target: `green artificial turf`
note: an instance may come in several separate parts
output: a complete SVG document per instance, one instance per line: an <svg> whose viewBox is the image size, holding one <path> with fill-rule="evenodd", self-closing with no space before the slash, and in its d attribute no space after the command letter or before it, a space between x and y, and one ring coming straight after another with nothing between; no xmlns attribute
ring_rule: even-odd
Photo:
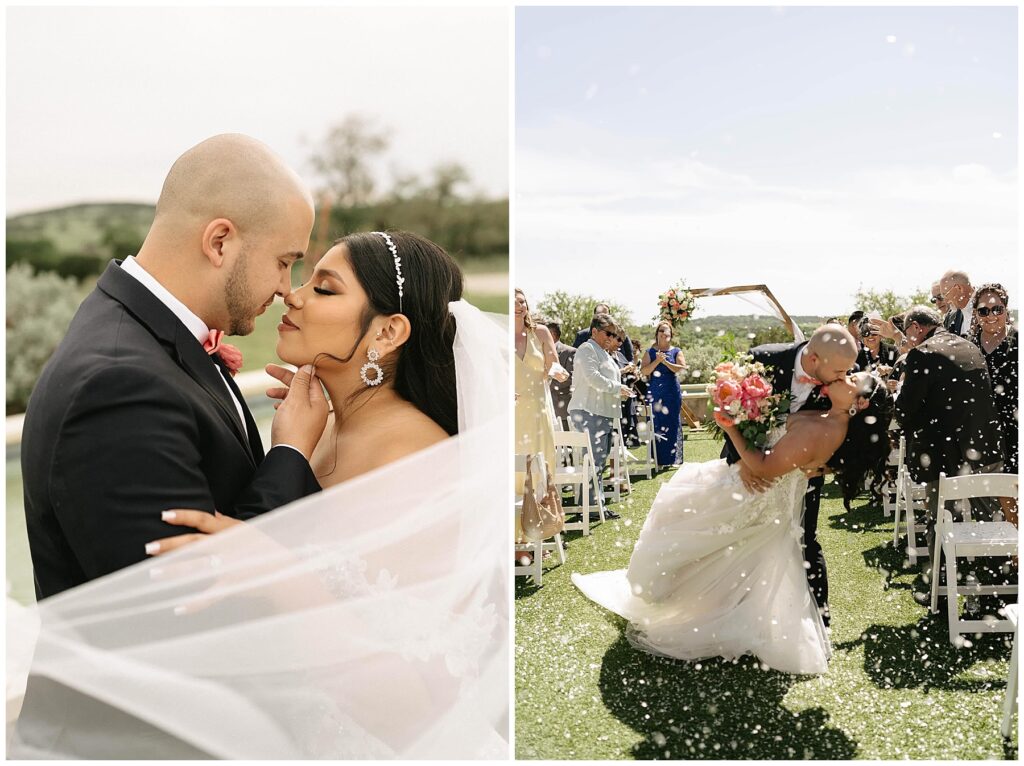
<svg viewBox="0 0 1024 766"><path fill-rule="evenodd" d="M529 578L516 578L516 757L522 759L906 759L1017 759L1017 738L1005 745L998 730L1010 649L1007 634L972 637L971 647L956 649L949 643L944 612L933 616L912 600L911 587L923 588L916 572L892 546L892 521L862 498L847 512L833 483L825 484L818 530L829 568L833 656L826 676L795 676L763 669L753 657L693 663L651 656L631 648L624 637L625 621L584 598L570 582L571 573L624 568L660 484L675 472L668 471L651 480L634 480L632 496L615 506L623 519L593 525L590 538L570 532L566 565L547 560L541 588ZM698 462L717 458L720 444L702 433L689 433L685 459Z"/></svg>

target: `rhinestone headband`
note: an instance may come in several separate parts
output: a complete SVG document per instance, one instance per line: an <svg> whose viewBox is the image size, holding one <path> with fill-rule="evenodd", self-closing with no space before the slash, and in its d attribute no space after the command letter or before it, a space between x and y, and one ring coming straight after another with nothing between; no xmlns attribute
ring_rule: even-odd
<svg viewBox="0 0 1024 766"><path fill-rule="evenodd" d="M381 236L384 240L393 257L396 271L396 281L398 292L400 307L400 313L402 313L402 303L404 279L401 269L401 258L398 254L397 248L389 234L385 232L376 231L371 233Z"/></svg>

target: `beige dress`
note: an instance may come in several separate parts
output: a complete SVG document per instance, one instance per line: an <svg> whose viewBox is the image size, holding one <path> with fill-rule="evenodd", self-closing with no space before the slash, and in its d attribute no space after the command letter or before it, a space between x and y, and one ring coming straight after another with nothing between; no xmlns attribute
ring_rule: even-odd
<svg viewBox="0 0 1024 766"><path fill-rule="evenodd" d="M515 391L517 395L515 406L515 454L529 455L541 454L548 471L553 472L555 464L554 429L554 412L547 383L544 354L541 344L534 331L528 328L526 332L527 341L524 359L515 356ZM516 493L522 495L524 479L523 475L516 475ZM540 477L534 477L535 488Z"/></svg>

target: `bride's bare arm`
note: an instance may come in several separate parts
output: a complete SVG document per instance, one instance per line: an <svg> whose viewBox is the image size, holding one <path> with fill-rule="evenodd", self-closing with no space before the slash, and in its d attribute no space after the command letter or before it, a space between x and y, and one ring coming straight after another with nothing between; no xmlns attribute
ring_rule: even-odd
<svg viewBox="0 0 1024 766"><path fill-rule="evenodd" d="M728 433L742 461L754 475L764 479L773 479L784 475L797 468L822 465L828 459L839 445L832 430L824 426L816 427L816 423L804 423L799 427L787 433L771 450L764 452L750 448L735 424L716 411L715 418Z"/></svg>

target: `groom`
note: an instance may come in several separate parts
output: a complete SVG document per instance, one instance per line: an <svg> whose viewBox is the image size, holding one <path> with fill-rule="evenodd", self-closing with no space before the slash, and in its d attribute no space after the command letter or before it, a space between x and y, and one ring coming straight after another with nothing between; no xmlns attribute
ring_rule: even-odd
<svg viewBox="0 0 1024 766"><path fill-rule="evenodd" d="M761 362L769 368L773 393L788 392L791 396L790 413L802 410L828 410L832 404L821 393L821 387L844 377L857 359L857 343L848 330L837 324L827 324L815 330L808 342L789 344L767 344L750 349L755 362ZM818 475L810 478L804 502L803 524L804 532L804 555L808 580L825 625L829 625L827 569L822 549L816 538L817 521L824 476ZM739 469L741 479L749 491L763 491L768 484L750 473L742 462ZM739 461L738 453L726 434L722 455L730 465Z"/></svg>
<svg viewBox="0 0 1024 766"><path fill-rule="evenodd" d="M314 215L311 197L295 173L259 141L240 135L219 135L194 146L174 163L163 185L151 228L137 256L111 262L79 309L32 392L24 424L21 454L27 527L38 600L146 559L148 543L183 531L160 521L164 509L191 508L245 520L319 490L308 461L326 423L327 407L320 384L308 367L300 371L273 424L271 452L264 455L257 427L236 385L210 343L211 327L239 336L253 332L255 318L290 289L290 270L308 246Z"/></svg>

